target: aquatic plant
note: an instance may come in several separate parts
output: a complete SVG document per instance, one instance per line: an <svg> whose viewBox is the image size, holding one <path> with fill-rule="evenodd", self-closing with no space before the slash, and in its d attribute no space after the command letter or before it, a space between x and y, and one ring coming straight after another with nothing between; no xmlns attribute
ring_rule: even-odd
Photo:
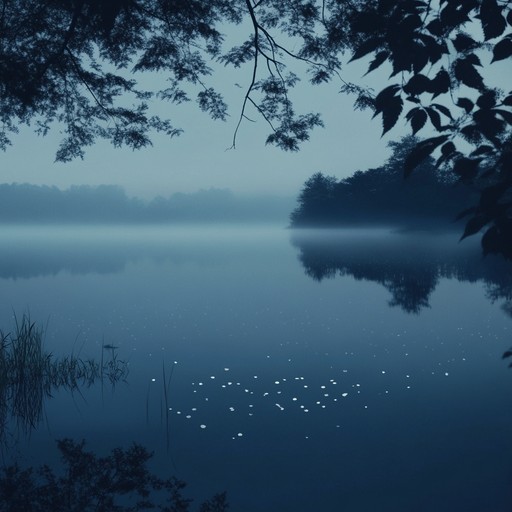
<svg viewBox="0 0 512 512"><path fill-rule="evenodd" d="M30 315L23 315L21 319L15 318L15 332L5 334L0 329L0 440L4 439L9 418L13 418L19 429L26 431L36 427L42 420L44 400L51 397L56 390L63 389L74 391L84 386L89 387L97 381L107 379L112 385L121 380L125 380L128 373L128 364L118 358L114 347L110 349L111 356L105 360L103 354L106 347L102 347L101 364L92 359L82 359L73 355L57 358L44 350L44 328L31 321Z"/></svg>
<svg viewBox="0 0 512 512"><path fill-rule="evenodd" d="M190 512L192 500L183 496L184 482L174 477L163 479L151 473L146 465L153 455L142 446L135 443L127 449L115 448L108 456L100 457L90 451L85 451L85 442L76 442L70 439L57 440L63 466L62 470L57 473L46 465L36 468L23 469L17 464L2 468L0 472L0 512L36 512L50 510L54 512L130 512L152 510L163 512ZM220 493L200 505L199 512L225 512L228 508L226 493Z"/></svg>

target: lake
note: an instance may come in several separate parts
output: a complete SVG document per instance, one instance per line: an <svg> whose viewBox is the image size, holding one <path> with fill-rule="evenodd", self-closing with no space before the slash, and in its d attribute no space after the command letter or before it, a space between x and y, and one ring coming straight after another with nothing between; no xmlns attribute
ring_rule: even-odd
<svg viewBox="0 0 512 512"><path fill-rule="evenodd" d="M155 452L151 467L161 475L174 474L188 483L186 495L199 501L226 489L232 512L381 511L509 511L512 507L512 372L502 354L512 346L512 267L495 257L482 258L477 239L458 242L458 233L398 233L387 230L292 231L272 226L4 227L0 261L1 296L0 327L5 333L13 329L14 316L29 312L31 320L45 327L45 348L58 358L72 353L83 359L99 359L110 350L127 365L129 373L113 386L106 380L73 391L58 387L44 401L42 418L31 428L13 416L4 435L3 461L27 465L58 464L55 438L85 439L88 447L102 454L137 441Z"/></svg>

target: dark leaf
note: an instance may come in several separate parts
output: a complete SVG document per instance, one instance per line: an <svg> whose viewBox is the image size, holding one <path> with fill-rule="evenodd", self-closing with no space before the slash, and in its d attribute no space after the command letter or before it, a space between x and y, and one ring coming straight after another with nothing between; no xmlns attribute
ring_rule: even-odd
<svg viewBox="0 0 512 512"><path fill-rule="evenodd" d="M349 62L356 60L374 51L383 44L383 40L381 37L373 37L365 41L357 48Z"/></svg>
<svg viewBox="0 0 512 512"><path fill-rule="evenodd" d="M512 113L509 111L502 109L495 109L492 111L499 115L510 125L512 125Z"/></svg>
<svg viewBox="0 0 512 512"><path fill-rule="evenodd" d="M409 95L417 96L425 92L430 91L431 87L431 80L422 74L415 74L408 82L403 88L404 92L405 92Z"/></svg>
<svg viewBox="0 0 512 512"><path fill-rule="evenodd" d="M512 39L510 36L506 36L494 46L493 51L493 56L492 63L497 61L502 60L509 58L512 54Z"/></svg>
<svg viewBox="0 0 512 512"><path fill-rule="evenodd" d="M375 99L375 108L374 117L381 113L383 118L383 135L395 125L401 113L403 105L403 100L399 94L400 88L398 85L393 85L386 88L379 93Z"/></svg>
<svg viewBox="0 0 512 512"><path fill-rule="evenodd" d="M489 109L495 106L496 104L496 91L492 90L488 90L484 92L483 92L477 100L477 106L483 109Z"/></svg>
<svg viewBox="0 0 512 512"><path fill-rule="evenodd" d="M412 109L416 112L411 116L410 121L413 132L415 134L425 125L427 118L427 114L424 109L420 108L415 108L417 109Z"/></svg>
<svg viewBox="0 0 512 512"><path fill-rule="evenodd" d="M434 98L439 95L448 92L450 88L450 77L447 71L443 67L430 82L430 88L429 92L432 93Z"/></svg>
<svg viewBox="0 0 512 512"><path fill-rule="evenodd" d="M508 96L504 98L503 103L503 104L508 106L512 106L512 94L509 94Z"/></svg>
<svg viewBox="0 0 512 512"><path fill-rule="evenodd" d="M470 236L475 234L480 231L483 227L489 223L490 221L489 217L485 215L476 215L470 219L467 223L463 234L460 239L460 241Z"/></svg>
<svg viewBox="0 0 512 512"><path fill-rule="evenodd" d="M407 178L414 169L440 145L448 140L448 135L443 135L421 141L412 150L405 160L404 165L404 176Z"/></svg>
<svg viewBox="0 0 512 512"><path fill-rule="evenodd" d="M477 209L476 207L471 207L466 209L461 212L455 217L454 221L456 221L460 220L470 214L476 213Z"/></svg>
<svg viewBox="0 0 512 512"><path fill-rule="evenodd" d="M474 105L472 101L467 98L462 97L464 98L459 98L456 105L462 108L468 113L473 109Z"/></svg>
<svg viewBox="0 0 512 512"><path fill-rule="evenodd" d="M429 32L434 35L439 37L443 35L446 28L442 22L438 19L435 19L429 23L426 27Z"/></svg>
<svg viewBox="0 0 512 512"><path fill-rule="evenodd" d="M453 2L448 2L446 6L442 10L440 16L442 23L451 28L453 28L470 21L466 13L465 13L460 9L458 7L459 2L455 2L451 1Z"/></svg>
<svg viewBox="0 0 512 512"><path fill-rule="evenodd" d="M483 0L480 9L480 17L485 38L487 40L500 36L506 28L506 22L502 15L502 8L498 4L496 0Z"/></svg>
<svg viewBox="0 0 512 512"><path fill-rule="evenodd" d="M383 120L383 131L382 135L388 132L396 123L402 111L403 105L403 101L401 96L394 96L385 107L382 112Z"/></svg>
<svg viewBox="0 0 512 512"><path fill-rule="evenodd" d="M430 107L429 106L426 110L432 124L436 129L437 131L441 131L444 129L443 128L441 124L441 119L439 114L437 111Z"/></svg>
<svg viewBox="0 0 512 512"><path fill-rule="evenodd" d="M370 64L367 73L369 73L376 69L386 60L389 55L389 51L382 51L377 53L374 59Z"/></svg>
<svg viewBox="0 0 512 512"><path fill-rule="evenodd" d="M441 147L441 151L442 155L446 157L455 152L456 151L456 147L455 145L452 141L448 141Z"/></svg>
<svg viewBox="0 0 512 512"><path fill-rule="evenodd" d="M375 112L373 117L376 117L386 106L400 90L400 86L395 84L387 87L380 92L375 99Z"/></svg>
<svg viewBox="0 0 512 512"><path fill-rule="evenodd" d="M478 172L479 162L480 164L481 159L471 159L466 157L462 157L457 160L454 165L453 170L454 173L459 176L462 181L468 182L475 178Z"/></svg>
<svg viewBox="0 0 512 512"><path fill-rule="evenodd" d="M481 61L477 55L473 53L467 55L466 59L471 65L482 67Z"/></svg>
<svg viewBox="0 0 512 512"><path fill-rule="evenodd" d="M469 125L465 126L460 130L460 134L469 142L475 144L480 142L482 138L482 134L478 127L474 123Z"/></svg>
<svg viewBox="0 0 512 512"><path fill-rule="evenodd" d="M483 89L484 85L482 77L475 68L468 58L460 58L455 61L454 66L454 73L457 80L461 82L465 85L471 88L478 89Z"/></svg>
<svg viewBox="0 0 512 512"><path fill-rule="evenodd" d="M503 130L504 126L504 122L496 117L497 110L481 109L474 112L473 116L477 129L489 139L495 143L499 143L496 138Z"/></svg>
<svg viewBox="0 0 512 512"><path fill-rule="evenodd" d="M480 145L476 150L471 153L471 156L477 156L489 153L491 153L495 150L494 149L492 146L486 145Z"/></svg>
<svg viewBox="0 0 512 512"><path fill-rule="evenodd" d="M437 103L433 103L431 106L434 108L435 108L449 118L453 120L453 118L449 109L445 106Z"/></svg>
<svg viewBox="0 0 512 512"><path fill-rule="evenodd" d="M480 207L482 211L491 210L495 207L498 200L507 192L507 187L502 184L497 184L488 187L482 190L480 197Z"/></svg>
<svg viewBox="0 0 512 512"><path fill-rule="evenodd" d="M509 357L512 356L512 350L509 350L505 352L502 357L504 359Z"/></svg>
<svg viewBox="0 0 512 512"><path fill-rule="evenodd" d="M462 52L476 48L479 45L472 38L467 35L462 33L458 33L454 40L452 42L457 52Z"/></svg>

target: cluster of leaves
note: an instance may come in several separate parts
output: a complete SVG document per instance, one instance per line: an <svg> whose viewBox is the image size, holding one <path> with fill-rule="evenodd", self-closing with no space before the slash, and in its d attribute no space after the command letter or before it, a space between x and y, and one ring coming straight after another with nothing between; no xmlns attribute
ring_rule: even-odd
<svg viewBox="0 0 512 512"><path fill-rule="evenodd" d="M175 478L162 479L151 473L146 465L153 455L143 447L136 444L125 450L120 448L114 449L108 456L99 457L92 452L85 450L85 442L78 443L68 439L64 439L57 442L63 464L63 470L58 475L46 465L36 469L32 468L23 469L16 465L2 468L0 475L0 512L38 512L42 511L67 512L130 512L150 510L157 510L161 512L189 512L192 500L184 497L183 490L186 484ZM220 493L200 505L199 512L225 512L228 508L225 493Z"/></svg>
<svg viewBox="0 0 512 512"><path fill-rule="evenodd" d="M489 0L440 0L436 2L416 0L394 2L387 0L364 4L352 17L351 29L357 30L358 41L353 56L354 60L371 54L370 73L386 62L391 68L391 83L377 94L374 101L374 116L382 116L384 134L394 127L403 114L404 108L409 105L405 118L415 134L426 127L438 133L418 143L405 162L404 172L407 177L427 156L437 153L437 167L449 167L462 181L477 187L481 191L479 204L461 213L461 218L470 215L462 239L485 229L482 244L484 253L499 252L512 259L512 91L501 91L483 71L492 69L493 63L512 57L512 2Z"/></svg>
<svg viewBox="0 0 512 512"><path fill-rule="evenodd" d="M9 132L17 132L19 124L34 124L37 132L44 135L55 122L62 128L64 136L55 158L64 162L84 155L84 148L93 144L98 137L109 140L116 146L124 145L136 149L150 144L149 132L157 131L174 136L181 132L170 121L150 112L149 101L155 96L178 103L191 99L179 84L186 82L202 87L197 98L198 106L216 118L225 118L226 105L215 91L203 84L202 79L211 72L206 62L219 56L222 35L214 26L226 20L238 22L241 18L240 10L228 0L205 1L143 0L2 0L0 17L0 147L5 148L10 143ZM157 72L163 70L167 73L167 82L159 90L139 89L133 76L145 72Z"/></svg>

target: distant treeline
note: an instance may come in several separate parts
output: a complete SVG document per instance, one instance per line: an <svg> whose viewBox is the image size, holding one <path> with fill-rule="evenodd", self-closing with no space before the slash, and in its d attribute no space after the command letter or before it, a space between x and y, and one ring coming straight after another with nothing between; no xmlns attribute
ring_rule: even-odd
<svg viewBox="0 0 512 512"><path fill-rule="evenodd" d="M128 197L122 188L110 185L92 186L74 186L65 190L54 187L25 184L1 184L0 189L0 223L103 223L208 222L285 222L293 205L292 199L273 196L238 197L226 189L210 189L187 194L183 193L176 193L167 198L159 197L149 201Z"/></svg>
<svg viewBox="0 0 512 512"><path fill-rule="evenodd" d="M399 226L410 227L429 225L448 226L460 212L478 202L478 193L459 182L457 177L449 172L437 169L432 158L427 159L409 178L404 179L403 168L404 160L414 143L414 137L406 137L399 142L390 144L393 150L391 157L383 166L364 171L358 171L350 177L338 181L335 177L327 176L319 172L307 180L298 198L298 205L291 215L291 227L361 225Z"/></svg>

